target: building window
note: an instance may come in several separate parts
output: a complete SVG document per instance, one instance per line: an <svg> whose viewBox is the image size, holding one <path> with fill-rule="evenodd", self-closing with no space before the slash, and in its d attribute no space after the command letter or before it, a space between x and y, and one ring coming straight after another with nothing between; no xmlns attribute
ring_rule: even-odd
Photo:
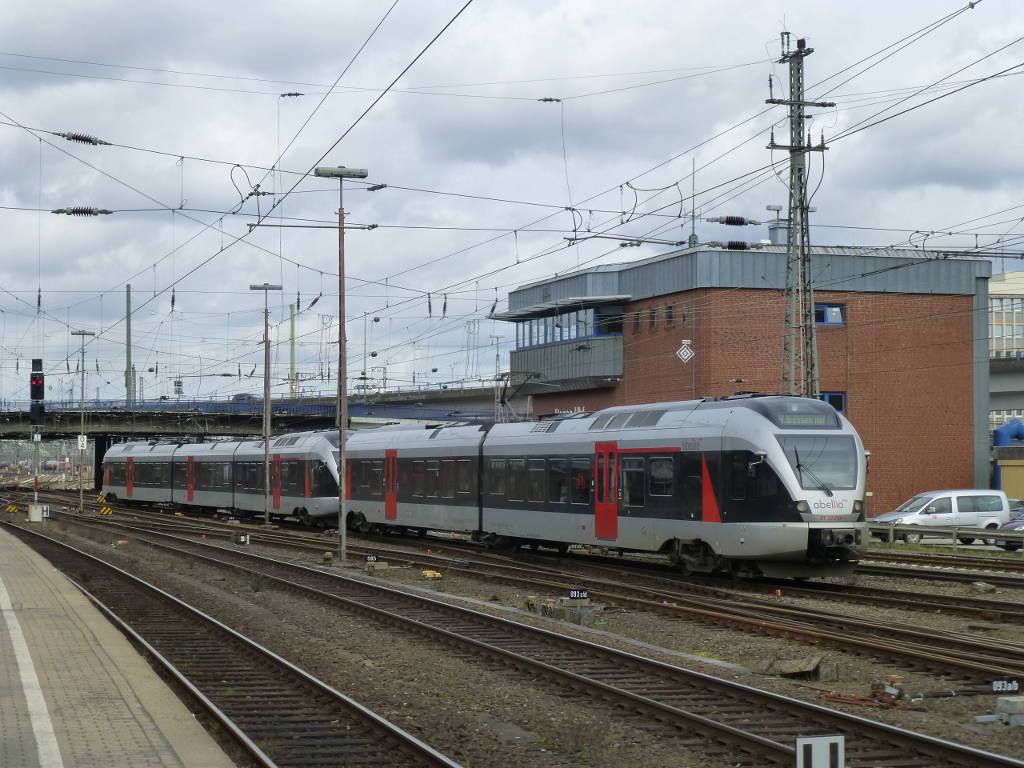
<svg viewBox="0 0 1024 768"><path fill-rule="evenodd" d="M674 319L674 305L667 305L666 310L666 325L670 326L673 325Z"/></svg>
<svg viewBox="0 0 1024 768"><path fill-rule="evenodd" d="M825 325L841 325L845 324L845 305L839 304L815 304L815 323Z"/></svg>
<svg viewBox="0 0 1024 768"><path fill-rule="evenodd" d="M640 332L642 322L641 317L641 313L637 312L634 316L634 320L633 329L634 333Z"/></svg>
<svg viewBox="0 0 1024 768"><path fill-rule="evenodd" d="M649 328L653 330L656 326L657 313L656 309L650 309L648 315L649 313Z"/></svg>
<svg viewBox="0 0 1024 768"><path fill-rule="evenodd" d="M846 407L846 392L822 392L819 397L822 400L832 406L838 413L845 413Z"/></svg>
<svg viewBox="0 0 1024 768"><path fill-rule="evenodd" d="M594 335L621 335L623 331L624 317L623 313L619 310L610 310L605 314L600 312L597 316L597 333Z"/></svg>

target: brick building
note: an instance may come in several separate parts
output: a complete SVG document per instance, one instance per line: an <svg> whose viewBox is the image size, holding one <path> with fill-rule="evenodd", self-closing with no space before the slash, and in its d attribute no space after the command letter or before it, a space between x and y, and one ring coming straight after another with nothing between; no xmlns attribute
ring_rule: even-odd
<svg viewBox="0 0 1024 768"><path fill-rule="evenodd" d="M780 388L785 247L769 245L757 251L730 251L700 246L634 262L592 268L520 287L509 294L509 309L494 316L516 324L517 349L511 353L511 377L533 395L534 415L618 405L727 395L740 391L775 392ZM855 424L871 454L869 511L877 515L918 492L935 488L989 486L988 387L988 262L927 251L814 246L812 256L820 379L822 395Z"/></svg>

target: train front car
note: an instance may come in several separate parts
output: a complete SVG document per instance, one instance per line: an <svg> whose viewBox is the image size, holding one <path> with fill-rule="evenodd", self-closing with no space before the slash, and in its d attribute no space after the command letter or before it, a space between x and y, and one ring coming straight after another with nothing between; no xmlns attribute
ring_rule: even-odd
<svg viewBox="0 0 1024 768"><path fill-rule="evenodd" d="M719 493L723 524L719 554L731 560L733 571L758 573L775 577L812 577L850 574L867 546L868 535L864 512L866 460L862 442L850 422L823 401L792 396L763 396L744 399L728 398L715 402L713 406L733 405L723 425Z"/></svg>

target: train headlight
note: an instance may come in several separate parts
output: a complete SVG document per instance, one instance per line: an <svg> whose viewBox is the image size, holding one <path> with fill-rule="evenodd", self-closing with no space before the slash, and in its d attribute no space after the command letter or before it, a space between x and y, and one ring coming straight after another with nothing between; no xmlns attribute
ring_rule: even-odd
<svg viewBox="0 0 1024 768"><path fill-rule="evenodd" d="M863 501L859 500L855 500L853 504L853 508L854 512L858 514L862 513L864 506Z"/></svg>
<svg viewBox="0 0 1024 768"><path fill-rule="evenodd" d="M796 511L800 513L805 514L810 513L810 506L806 500L801 500L796 503Z"/></svg>

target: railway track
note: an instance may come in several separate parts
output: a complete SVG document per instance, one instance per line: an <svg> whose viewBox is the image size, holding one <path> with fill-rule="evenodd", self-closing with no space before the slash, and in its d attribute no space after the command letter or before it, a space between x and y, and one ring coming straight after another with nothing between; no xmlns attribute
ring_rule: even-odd
<svg viewBox="0 0 1024 768"><path fill-rule="evenodd" d="M548 567L552 558L534 553L521 553L514 556L513 562L529 562L531 572L572 579L594 579L594 573L605 573L613 580L646 581L662 591L669 581L669 590L723 597L736 592L761 593L771 596L778 588L788 595L874 605L884 605L912 611L937 612L1011 624L1024 623L1024 604L1016 601L917 593L827 582L817 584L760 580L730 582L723 588L721 579L679 575L676 571L659 563L637 563L617 558L578 556L558 559L556 567ZM350 552L362 556L372 553L398 561L425 566L448 566L469 560L476 570L483 561L496 568L509 564L510 557L493 555L476 547L463 546L456 542L431 540L431 546L438 551L454 550L455 559L413 553L384 546L350 543ZM197 534L212 536L228 536L239 530L237 525L230 525L214 520L169 519L165 513L148 512L133 507L124 514L157 525L180 529L190 520ZM255 539L275 546L320 551L334 542L303 532L274 532L257 526L251 531ZM861 566L861 572L870 575L901 576L929 578L929 572L882 566ZM934 580L977 581L978 575L953 574L941 570ZM1010 579L996 579L1000 586L1024 588L1024 579Z"/></svg>
<svg viewBox="0 0 1024 768"><path fill-rule="evenodd" d="M997 553L991 556L981 555L969 555L892 551L877 551L869 551L861 562L878 563L896 563L937 568L947 568L966 569L1024 575L1024 559L1018 556L1013 558L1001 556Z"/></svg>
<svg viewBox="0 0 1024 768"><path fill-rule="evenodd" d="M456 764L398 727L280 657L156 587L86 553L19 526L2 524L75 581L98 607L184 688L228 731L258 766L283 768L339 765L458 768Z"/></svg>
<svg viewBox="0 0 1024 768"><path fill-rule="evenodd" d="M330 603L342 610L356 612L410 634L455 647L459 655L469 651L553 682L560 688L570 687L617 705L663 729L670 725L691 736L696 733L709 740L710 754L726 754L746 765L793 765L793 741L797 735L840 733L846 737L848 766L866 768L880 765L987 768L991 766L1024 766L1022 762L913 733L704 674L697 673L560 634L330 572L154 532L137 532L136 536L166 550L223 567L230 567Z"/></svg>
<svg viewBox="0 0 1024 768"><path fill-rule="evenodd" d="M885 658L913 669L985 683L999 676L1024 676L1024 644L1004 640L990 641L975 634L928 629L890 621L869 621L832 612L779 604L770 600L752 600L722 589L696 587L700 594L680 583L680 588L644 587L590 576L584 580L592 598L608 605L760 633L786 637L817 646L826 645L854 654ZM580 585L580 577L557 570L489 562L475 562L392 551L387 558L419 567L440 567L472 578L520 585L532 590L565 595L572 587ZM110 522L136 534L161 527L168 535L186 534L225 538L238 534L237 526L181 524L165 519L148 520L145 526ZM304 542L268 531L251 532L252 542L320 554L324 548L324 541ZM985 613L988 618L1019 613L1020 604ZM380 548L366 548L350 547L351 554L380 554ZM78 522L96 523L95 518Z"/></svg>

